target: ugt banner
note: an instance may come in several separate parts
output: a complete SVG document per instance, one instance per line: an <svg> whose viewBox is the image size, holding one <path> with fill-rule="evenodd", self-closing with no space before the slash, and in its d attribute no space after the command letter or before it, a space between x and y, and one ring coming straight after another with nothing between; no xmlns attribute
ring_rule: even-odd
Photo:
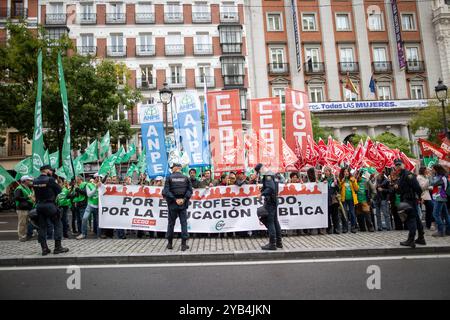
<svg viewBox="0 0 450 320"><path fill-rule="evenodd" d="M264 143L258 145L257 152L257 163L262 163L274 172L279 172L283 171L282 158L282 133L281 110L279 98L275 97L276 98L250 99L252 130L256 135L257 139ZM265 147L261 148L263 144Z"/></svg>
<svg viewBox="0 0 450 320"><path fill-rule="evenodd" d="M207 165L203 159L203 133L201 119L201 107L199 98L196 91L187 91L183 93L175 95L175 101L178 125L178 134L180 135L184 151L188 154L190 167L203 166Z"/></svg>
<svg viewBox="0 0 450 320"><path fill-rule="evenodd" d="M209 122L211 142L211 153L213 162L214 170L218 172L238 170L244 168L244 146L240 108L239 95L239 90L226 90L222 91L213 91L207 93L207 98Z"/></svg>
<svg viewBox="0 0 450 320"><path fill-rule="evenodd" d="M168 172L168 166L165 142L165 136L163 122L163 114L161 106L156 104L141 105L141 118L142 142L145 149L147 168L147 173L148 177L153 178L157 176L166 176Z"/></svg>
<svg viewBox="0 0 450 320"><path fill-rule="evenodd" d="M266 230L257 217L257 208L261 206L260 193L257 185L245 185L243 186L212 187L207 189L195 189L188 208L188 231L198 233L213 233L258 230ZM155 231L167 231L168 211L166 203L161 194L163 187L107 185L101 185L99 192L99 224L101 228L110 228ZM306 184L280 184L278 213L281 229L326 228L328 223L328 189L326 183L308 183ZM174 230L180 233L180 226L178 220Z"/></svg>
<svg viewBox="0 0 450 320"><path fill-rule="evenodd" d="M307 95L303 92L286 88L286 142L292 150L297 150L297 143L301 148L303 157L305 157L308 141L309 138L313 142L313 136L311 119Z"/></svg>

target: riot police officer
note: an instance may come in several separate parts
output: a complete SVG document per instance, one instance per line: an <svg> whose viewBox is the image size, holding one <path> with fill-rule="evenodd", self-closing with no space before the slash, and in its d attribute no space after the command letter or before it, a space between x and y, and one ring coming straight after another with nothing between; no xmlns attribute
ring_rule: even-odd
<svg viewBox="0 0 450 320"><path fill-rule="evenodd" d="M264 197L264 208L268 211L267 222L267 227L269 235L269 242L267 245L260 247L264 250L277 250L277 248L283 248L281 230L280 225L278 219L278 182L276 178L274 173L268 170L262 164L258 164L255 168L255 170L262 175L262 181L261 196Z"/></svg>
<svg viewBox="0 0 450 320"><path fill-rule="evenodd" d="M181 252L189 249L187 242L188 237L187 226L187 209L189 204L189 200L193 191L190 179L182 174L181 171L182 166L178 163L174 163L172 167L172 173L166 180L162 194L167 202L169 212L167 232L166 237L168 241L167 249L173 249L173 242L174 228L176 220L179 216L181 227L181 235L182 239Z"/></svg>
<svg viewBox="0 0 450 320"><path fill-rule="evenodd" d="M50 220L54 226L55 230L54 231L55 247L53 253L56 254L67 252L70 250L61 246L62 237L62 229L61 214L55 203L56 198L61 191L61 187L56 182L52 175L52 169L49 165L45 165L40 168L40 176L33 180L33 186L35 194L39 228L38 240L41 245L42 251L42 255L45 256L51 252L47 245L46 236L47 238L47 232L48 220Z"/></svg>
<svg viewBox="0 0 450 320"><path fill-rule="evenodd" d="M399 178L397 183L394 187L396 193L400 195L400 201L409 205L404 211L406 214L406 224L409 231L408 238L406 241L400 243L400 245L415 248L416 244L426 245L423 226L418 213L418 201L421 197L422 191L415 175L411 172L405 169L402 160L398 159L394 163ZM418 239L415 240L416 231L418 231Z"/></svg>

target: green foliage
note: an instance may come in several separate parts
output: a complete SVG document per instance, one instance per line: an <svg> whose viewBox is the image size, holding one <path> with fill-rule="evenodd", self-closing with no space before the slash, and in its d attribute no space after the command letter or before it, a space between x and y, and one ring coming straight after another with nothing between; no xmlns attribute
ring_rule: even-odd
<svg viewBox="0 0 450 320"><path fill-rule="evenodd" d="M320 137L321 138L326 142L328 138L328 136L333 136L331 137L335 138L331 129L326 127L320 127L320 123L318 118L313 114L311 112L312 128L315 142L318 142Z"/></svg>
<svg viewBox="0 0 450 320"><path fill-rule="evenodd" d="M125 119L121 115L121 119L118 121L112 121L108 123L108 130L110 131L111 143L112 144L117 144L120 137L121 143L124 143L126 139L127 140L131 139L133 135L137 132L137 129L135 129L131 128L130 123Z"/></svg>
<svg viewBox="0 0 450 320"><path fill-rule="evenodd" d="M370 137L372 141L377 141L387 146L392 149L398 149L404 153L409 157L414 157L411 151L411 143L406 139L402 137L397 136L389 132L385 132L381 134L374 137ZM351 143L355 146L361 141L365 142L368 136L364 134L365 135L357 135L357 134L352 137Z"/></svg>
<svg viewBox="0 0 450 320"><path fill-rule="evenodd" d="M440 102L436 100L429 102L429 106L416 112L409 123L414 134L419 130L424 129L428 129L428 140L435 143L440 143L438 136L439 133L442 132L444 127L443 122L443 116L442 107ZM450 104L446 104L446 113L447 117L450 116Z"/></svg>
<svg viewBox="0 0 450 320"><path fill-rule="evenodd" d="M59 87L57 67L57 54L59 50L64 53L72 47L69 38L64 38L53 44L45 36L45 31L40 28L38 38L23 24L8 24L7 29L11 36L6 46L0 47L0 83L4 83L0 88L0 122L7 127L14 127L21 133L28 137L32 136L34 113L34 108L37 84L37 58L38 50L42 48L43 56L43 69L44 77L42 105L46 147L51 150L61 149L64 135L63 111ZM69 109L71 124L72 148L79 149L86 146L92 138L98 138L109 129L109 119L120 104L127 108L133 107L140 98L140 93L126 85L129 74L123 64L117 64L108 60L98 61L91 57L76 55L62 57L69 102ZM124 84L118 87L118 78L125 79ZM127 127L122 123L118 129Z"/></svg>

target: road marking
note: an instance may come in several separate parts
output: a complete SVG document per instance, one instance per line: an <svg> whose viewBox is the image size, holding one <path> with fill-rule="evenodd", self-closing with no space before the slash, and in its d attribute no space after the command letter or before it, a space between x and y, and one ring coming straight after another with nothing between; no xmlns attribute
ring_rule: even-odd
<svg viewBox="0 0 450 320"><path fill-rule="evenodd" d="M0 224L8 224L8 222L0 221Z"/></svg>
<svg viewBox="0 0 450 320"><path fill-rule="evenodd" d="M0 233L17 233L17 230L0 230Z"/></svg>
<svg viewBox="0 0 450 320"><path fill-rule="evenodd" d="M86 265L76 265L83 269L105 269L109 268L113 269L126 268L152 268L175 267L196 267L219 266L251 265L263 265L286 264L322 263L327 262L343 262L366 261L397 260L408 260L431 259L446 259L450 258L450 254L445 254L439 255L398 256L380 257L368 257L346 258L315 259L299 260L275 260L253 261L231 262L179 263L159 263L137 264L124 264ZM67 265L63 266L38 266L16 267L0 267L0 271L16 271L39 270L49 270L66 269L72 265Z"/></svg>

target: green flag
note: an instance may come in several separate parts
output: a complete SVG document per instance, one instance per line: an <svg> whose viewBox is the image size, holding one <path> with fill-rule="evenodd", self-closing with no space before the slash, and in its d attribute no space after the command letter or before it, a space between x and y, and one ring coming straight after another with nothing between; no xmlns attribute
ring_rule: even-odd
<svg viewBox="0 0 450 320"><path fill-rule="evenodd" d="M119 164L125 161L123 161L123 157L124 157L126 153L124 148L122 145L116 154L117 155L116 162L114 163Z"/></svg>
<svg viewBox="0 0 450 320"><path fill-rule="evenodd" d="M57 150L57 151L49 155L50 164L52 168L58 168L59 164L59 150Z"/></svg>
<svg viewBox="0 0 450 320"><path fill-rule="evenodd" d="M424 163L427 168L431 168L434 165L438 163L438 158L436 157L425 157L423 158L424 162Z"/></svg>
<svg viewBox="0 0 450 320"><path fill-rule="evenodd" d="M82 160L81 162L81 157L83 156L79 156L73 160L73 164L75 171L75 175L78 176L83 174L84 172L84 166Z"/></svg>
<svg viewBox="0 0 450 320"><path fill-rule="evenodd" d="M3 193L10 184L16 180L0 165L0 192Z"/></svg>
<svg viewBox="0 0 450 320"><path fill-rule="evenodd" d="M136 147L134 143L129 146L128 151L122 158L122 163L128 162L131 158L136 152Z"/></svg>
<svg viewBox="0 0 450 320"><path fill-rule="evenodd" d="M39 50L38 57L38 75L37 94L35 106L34 122L34 126L32 146L32 163L33 169L31 173L35 177L40 176L40 168L44 163L44 152L45 154L44 145L43 135L42 114L42 75L42 52L43 51Z"/></svg>
<svg viewBox="0 0 450 320"><path fill-rule="evenodd" d="M115 172L115 163L117 158L117 154L113 154L113 155L108 156L103 162L99 170L99 174L104 175L110 174L108 175L112 176L112 173Z"/></svg>
<svg viewBox="0 0 450 320"><path fill-rule="evenodd" d="M108 130L107 132L100 142L100 158L104 159L106 157L110 150L110 133Z"/></svg>
<svg viewBox="0 0 450 320"><path fill-rule="evenodd" d="M63 142L62 155L62 162L64 170L68 179L72 179L74 176L74 166L72 162L71 147L70 125L68 101L63 69L62 62L61 54L62 53L58 52L58 69L60 90L63 107L64 120L65 128L65 134Z"/></svg>
<svg viewBox="0 0 450 320"><path fill-rule="evenodd" d="M44 155L43 161L45 165L49 165L50 163L49 157L49 153L48 149L46 149Z"/></svg>
<svg viewBox="0 0 450 320"><path fill-rule="evenodd" d="M141 174L145 173L146 169L146 159L145 148L140 154L138 158L137 167L138 172Z"/></svg>
<svg viewBox="0 0 450 320"><path fill-rule="evenodd" d="M16 164L16 165L14 168L14 169L17 173L16 174L16 180L18 180L23 176L27 175L31 175L33 170L31 157L28 157Z"/></svg>
<svg viewBox="0 0 450 320"><path fill-rule="evenodd" d="M67 180L67 178L63 167L60 167L60 168L56 170L55 174L58 176Z"/></svg>
<svg viewBox="0 0 450 320"><path fill-rule="evenodd" d="M136 170L137 169L136 164L133 163L133 165L132 163L127 171L126 175L127 177L131 177Z"/></svg>
<svg viewBox="0 0 450 320"><path fill-rule="evenodd" d="M84 154L81 156L80 161L84 163L89 162L93 162L98 160L98 141L96 140L94 140L86 149Z"/></svg>

